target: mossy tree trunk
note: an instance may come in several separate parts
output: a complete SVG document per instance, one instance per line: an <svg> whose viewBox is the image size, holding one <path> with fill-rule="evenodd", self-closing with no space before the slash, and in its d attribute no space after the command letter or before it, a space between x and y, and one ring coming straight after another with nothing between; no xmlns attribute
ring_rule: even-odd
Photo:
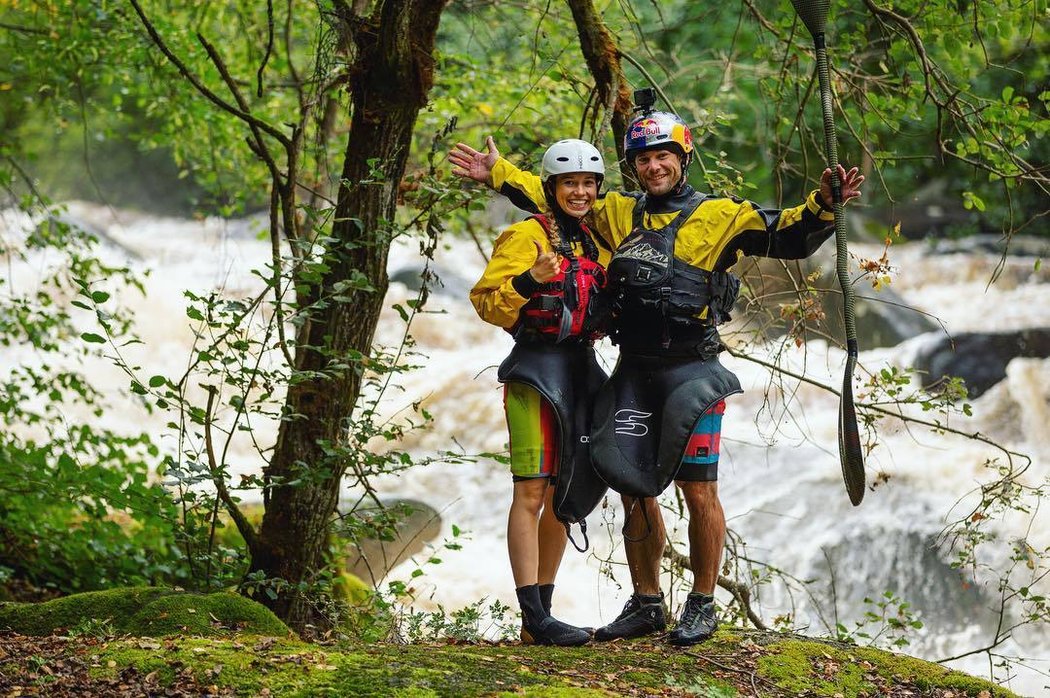
<svg viewBox="0 0 1050 698"><path fill-rule="evenodd" d="M299 585L310 582L323 567L330 522L337 505L341 480L348 464L343 447L362 385L363 357L368 357L388 282L386 269L391 229L397 205L398 186L404 174L418 111L425 105L433 80L433 51L439 19L447 0L384 0L366 17L345 2L335 2L342 43L352 57L350 80L352 115L336 202L335 221L318 280L298 285L298 307L311 309L297 336L294 377L289 387L276 447L265 473L270 484L259 534L252 542L250 571L283 581L276 598L260 599L296 630L320 620ZM346 286L354 278L367 280L367 286L357 283Z"/></svg>
<svg viewBox="0 0 1050 698"><path fill-rule="evenodd" d="M606 120L611 126L624 183L633 182L633 175L623 162L623 138L631 117L631 96L621 68L620 53L614 38L605 26L592 0L568 0L580 40L581 49L589 70L595 81L595 95L592 112L595 123L600 119L604 127ZM604 129L595 129L596 139L601 139Z"/></svg>

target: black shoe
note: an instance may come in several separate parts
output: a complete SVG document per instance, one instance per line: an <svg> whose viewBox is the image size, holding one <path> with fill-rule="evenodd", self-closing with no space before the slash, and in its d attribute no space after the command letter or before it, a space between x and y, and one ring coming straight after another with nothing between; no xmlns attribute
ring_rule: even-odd
<svg viewBox="0 0 1050 698"><path fill-rule="evenodd" d="M676 626L669 634L668 640L672 645L683 646L690 646L701 642L711 637L717 628L718 623L713 596L699 593L690 593L682 609L681 617Z"/></svg>
<svg viewBox="0 0 1050 698"><path fill-rule="evenodd" d="M594 634L594 639L600 641L607 641L619 638L634 638L665 630L666 622L662 600L663 595L642 595L634 594L629 599L620 615L612 622L596 630Z"/></svg>
<svg viewBox="0 0 1050 698"><path fill-rule="evenodd" d="M585 644L591 640L591 633L581 628L560 621L551 616L547 616L533 625L522 625L521 640L524 644L563 646L577 646Z"/></svg>

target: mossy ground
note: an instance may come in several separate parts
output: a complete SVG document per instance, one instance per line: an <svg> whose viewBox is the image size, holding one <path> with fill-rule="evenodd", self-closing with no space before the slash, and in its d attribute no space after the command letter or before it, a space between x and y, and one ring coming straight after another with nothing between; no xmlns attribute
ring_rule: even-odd
<svg viewBox="0 0 1050 698"><path fill-rule="evenodd" d="M1015 694L987 681L919 659L874 649L796 638L778 640L765 645L767 653L759 659L757 666L760 674L790 695L827 696L831 698L852 698L890 695L895 686L906 686L916 695L982 696L986 698L1006 698Z"/></svg>
<svg viewBox="0 0 1050 698"><path fill-rule="evenodd" d="M682 650L652 638L569 649L488 643L368 644L357 642L314 644L299 641L268 610L251 601L229 593L201 595L156 588L134 588L76 595L40 604L3 604L0 612L0 660L0 695L108 695L118 686L116 695L355 696L542 696L552 698L612 696L702 696L706 698L745 696L864 698L905 696L1007 698L1014 694L994 684L917 659L866 648L772 633L723 630L703 645Z"/></svg>
<svg viewBox="0 0 1050 698"><path fill-rule="evenodd" d="M527 696L550 698L617 696L702 696L706 698L830 696L972 698L1008 697L1014 694L992 684L917 660L876 651L753 633L721 632L710 643L684 651L646 640L570 649L522 646L517 644L311 644L292 639L243 634L226 637L121 638L105 641L62 638L55 651L14 652L0 643L0 689L18 687L26 694L79 695L62 691L61 673L47 667L80 667L76 687L99 687L100 695L113 686L134 687L149 695L306 696ZM19 639L9 636L0 639L9 645Z"/></svg>

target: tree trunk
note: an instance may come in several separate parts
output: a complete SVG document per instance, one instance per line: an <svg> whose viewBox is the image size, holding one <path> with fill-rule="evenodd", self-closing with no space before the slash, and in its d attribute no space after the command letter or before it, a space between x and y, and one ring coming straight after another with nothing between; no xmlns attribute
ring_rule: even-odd
<svg viewBox="0 0 1050 698"><path fill-rule="evenodd" d="M260 533L252 549L251 571L284 580L276 599L259 598L294 629L321 622L299 584L309 584L324 564L330 522L336 507L346 460L339 448L347 444L348 429L361 387L362 362L353 356L368 356L388 283L386 268L392 222L395 218L398 185L405 171L414 125L420 108L425 106L433 80L433 50L439 18L447 0L384 0L369 19L356 16L346 3L336 3L340 26L355 55L350 77L353 109L332 232L319 282L299 284L299 308L317 304L299 333L295 356L296 372L288 389L284 418L266 475L270 484ZM332 300L338 283L352 278L354 270L363 274L373 290L340 290L349 300ZM379 177L370 163L378 163Z"/></svg>
<svg viewBox="0 0 1050 698"><path fill-rule="evenodd" d="M602 22L592 0L568 0L577 29L583 54L589 70L595 80L597 113L604 112L611 124L620 168L625 183L633 181L633 173L624 165L623 138L631 118L631 96L622 71L619 50L614 39Z"/></svg>

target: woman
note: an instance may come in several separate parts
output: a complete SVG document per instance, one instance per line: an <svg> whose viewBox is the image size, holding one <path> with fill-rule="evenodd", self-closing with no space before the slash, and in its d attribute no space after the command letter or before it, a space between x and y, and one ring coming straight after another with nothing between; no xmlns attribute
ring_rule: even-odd
<svg viewBox="0 0 1050 698"><path fill-rule="evenodd" d="M505 384L504 401L510 440L510 455L514 492L508 519L508 550L522 617L522 642L566 646L585 644L591 633L550 616L554 579L566 546L568 524L581 522L606 491L591 467L586 445L593 395L606 377L594 359L592 343L599 332L599 298L611 252L606 243L591 231L583 221L593 206L605 174L601 154L589 143L573 139L556 142L544 154L541 179L549 215L537 215L507 228L494 243L492 258L469 297L482 319L510 331L515 339L515 347L500 367L497 378Z"/></svg>

